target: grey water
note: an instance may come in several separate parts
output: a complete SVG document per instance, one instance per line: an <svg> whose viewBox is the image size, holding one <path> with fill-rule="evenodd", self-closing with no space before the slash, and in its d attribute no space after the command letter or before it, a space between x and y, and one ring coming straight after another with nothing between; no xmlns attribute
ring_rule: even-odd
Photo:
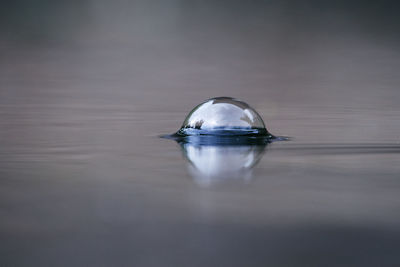
<svg viewBox="0 0 400 267"><path fill-rule="evenodd" d="M373 3L313 1L301 4L288 1L93 1L54 2L8 1L0 12L0 266L399 266L400 237L400 58L399 19L391 2ZM179 143L158 136L176 132L191 109L206 99L218 96L232 96L245 101L258 111L272 135L293 137L290 141L244 146L199 146Z"/></svg>

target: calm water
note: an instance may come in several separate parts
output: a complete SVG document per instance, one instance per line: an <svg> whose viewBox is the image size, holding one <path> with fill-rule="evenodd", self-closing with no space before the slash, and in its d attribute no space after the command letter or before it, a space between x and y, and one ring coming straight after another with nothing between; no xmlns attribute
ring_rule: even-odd
<svg viewBox="0 0 400 267"><path fill-rule="evenodd" d="M83 1L79 4L32 6L8 5L2 17L0 47L0 265L9 266L398 266L400 262L400 105L400 57L399 40L391 10L367 6L360 11L352 5L299 6L286 3L242 4L238 1L228 5L214 3L173 1L169 4L150 1L120 1L113 5L100 1ZM242 99L258 110L272 134L294 137L292 141L276 142L264 147L256 146L197 147L157 137L175 132L191 109L205 99L225 95Z"/></svg>

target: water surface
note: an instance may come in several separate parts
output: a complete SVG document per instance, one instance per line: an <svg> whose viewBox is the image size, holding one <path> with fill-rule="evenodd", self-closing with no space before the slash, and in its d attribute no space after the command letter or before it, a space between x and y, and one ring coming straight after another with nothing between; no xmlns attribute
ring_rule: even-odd
<svg viewBox="0 0 400 267"><path fill-rule="evenodd" d="M46 5L47 9L8 4L0 41L0 265L13 266L350 266L395 266L399 264L398 248L400 244L400 135L399 44L390 10L367 5L360 10L349 4L306 6L273 2L261 4L223 4L175 1L165 4L148 1L106 3L102 1L82 1L82 4ZM178 131L188 112L203 100L217 96L232 96L244 100L258 111L273 135L294 137L290 142L275 142L264 147L186 147L157 136Z"/></svg>

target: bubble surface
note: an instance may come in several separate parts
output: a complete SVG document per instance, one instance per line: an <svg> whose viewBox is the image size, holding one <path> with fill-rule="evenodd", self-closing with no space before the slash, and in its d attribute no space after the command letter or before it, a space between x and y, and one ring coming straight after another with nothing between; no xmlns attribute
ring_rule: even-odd
<svg viewBox="0 0 400 267"><path fill-rule="evenodd" d="M219 97L210 99L195 107L188 115L184 121L182 127L177 133L178 135L187 136L204 135L223 136L227 135L232 136L272 136L267 130L263 121L259 114L245 102L229 97Z"/></svg>

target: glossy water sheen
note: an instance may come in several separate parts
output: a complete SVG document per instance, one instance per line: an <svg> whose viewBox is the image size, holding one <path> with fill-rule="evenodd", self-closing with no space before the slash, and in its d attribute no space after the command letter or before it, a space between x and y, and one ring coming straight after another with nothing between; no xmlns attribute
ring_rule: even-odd
<svg viewBox="0 0 400 267"><path fill-rule="evenodd" d="M310 4L299 1L90 1L34 1L25 5L18 1L7 1L0 10L0 212L0 266L62 266L209 267L376 266L399 266L400 222L400 51L397 8L366 1L314 1ZM203 100L216 96L234 96L249 103L263 118L272 134L294 137L291 141L259 144L218 145L207 143L207 137L197 135L199 142L180 142L159 138L161 134L177 132L189 110Z"/></svg>

